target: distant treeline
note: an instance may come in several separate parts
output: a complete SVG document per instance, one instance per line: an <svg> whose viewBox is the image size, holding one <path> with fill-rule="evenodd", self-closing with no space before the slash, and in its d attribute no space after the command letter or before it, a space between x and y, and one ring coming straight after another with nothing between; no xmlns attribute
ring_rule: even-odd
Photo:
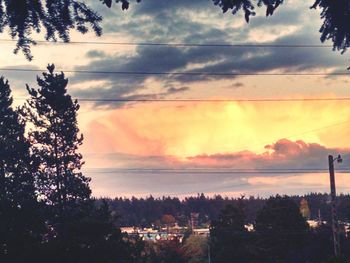
<svg viewBox="0 0 350 263"><path fill-rule="evenodd" d="M155 198L151 196L144 198L124 198L106 199L112 211L119 215L117 223L121 226L133 226L148 227L160 220L163 215L170 215L174 216L180 226L184 226L188 224L191 213L199 213L199 225L209 224L212 221L218 219L220 212L225 206L230 204L236 206L239 204L244 210L246 223L253 223L256 217L257 212L263 207L267 199L258 197L233 198L223 197L220 194L213 197L206 197L203 193L192 197L187 197L183 200L176 197L169 197ZM323 221L330 221L331 217L331 207L329 201L329 195L320 193L311 193L304 196L289 196L299 206L303 197L306 200L310 211L309 219L319 219L319 215ZM338 198L338 211L340 220L347 221L350 219L350 195L340 195Z"/></svg>

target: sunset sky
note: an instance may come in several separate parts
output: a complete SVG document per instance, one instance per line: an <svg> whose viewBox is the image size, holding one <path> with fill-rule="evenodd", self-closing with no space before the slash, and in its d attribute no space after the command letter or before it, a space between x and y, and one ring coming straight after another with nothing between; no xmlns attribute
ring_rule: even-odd
<svg viewBox="0 0 350 263"><path fill-rule="evenodd" d="M171 195L180 197L199 193L237 196L241 194L267 196L274 194L300 194L328 190L329 183L326 171L328 154L342 154L344 162L336 165L336 169L350 169L350 101L255 101L263 99L301 99L350 97L349 76L251 75L244 76L166 75L132 75L67 73L70 95L82 99L122 99L193 100L188 101L114 102L94 102L80 101L79 126L86 139L81 150L85 160L84 173L92 178L91 187L95 196L153 196ZM281 48L120 45L83 43L62 44L40 43L32 49L34 60L29 63L22 54L13 55L14 42L1 42L1 68L45 69L47 63L55 63L57 70L122 71L146 72L275 73L346 73L350 57L348 52L342 55L331 48L329 42L318 48ZM208 0L163 0L145 0L138 4L132 3L128 11L122 11L119 6L109 9L96 0L87 1L103 15L103 36L99 38L92 34L82 35L72 32L72 41L143 43L232 44L320 45L319 30L321 23L318 11L308 9L312 2L291 0L280 7L273 17L266 18L262 9L247 25L242 15L224 14ZM16 104L21 104L26 96L25 83L36 88L36 72L0 71L9 80L14 92ZM350 193L350 174L342 172L337 174L338 192ZM43 40L43 35L37 35L34 39ZM324 173L313 173L319 169L325 169ZM280 171L294 169L290 174ZM4 33L0 39L9 39Z"/></svg>

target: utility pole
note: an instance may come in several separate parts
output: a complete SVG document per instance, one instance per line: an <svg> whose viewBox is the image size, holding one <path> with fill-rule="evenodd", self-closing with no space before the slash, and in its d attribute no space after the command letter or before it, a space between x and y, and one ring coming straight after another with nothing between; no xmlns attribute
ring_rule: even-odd
<svg viewBox="0 0 350 263"><path fill-rule="evenodd" d="M335 181L334 162L336 161L339 163L343 162L342 161L340 154L337 158L334 159L332 155L328 155L329 169L330 179L331 199L331 203L332 223L332 227L334 246L334 254L337 258L340 254L339 231L336 202L336 190Z"/></svg>

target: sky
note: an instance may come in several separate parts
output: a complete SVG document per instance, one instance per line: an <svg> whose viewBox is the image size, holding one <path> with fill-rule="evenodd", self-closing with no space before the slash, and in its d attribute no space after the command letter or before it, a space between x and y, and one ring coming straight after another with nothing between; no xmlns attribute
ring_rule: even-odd
<svg viewBox="0 0 350 263"><path fill-rule="evenodd" d="M248 25L241 14L224 13L209 0L145 1L131 4L129 10L123 12L118 5L110 10L98 1L85 1L103 16L103 36L98 38L92 33L81 35L73 31L71 40L81 43L63 44L41 43L31 49L35 59L29 63L22 54L13 55L14 42L1 42L1 68L45 69L47 63L54 63L58 70L157 72L194 72L259 74L302 73L325 73L325 76L281 75L247 75L243 76L203 75L130 75L65 73L69 80L69 92L73 97L82 99L173 100L169 101L127 102L80 102L79 127L85 138L81 151L85 159L84 174L92 178L91 186L94 196L101 197L167 195L183 197L198 194L236 196L242 195L267 196L275 194L299 194L328 191L327 156L342 154L344 162L336 166L338 192L350 193L350 175L343 171L350 168L350 107L349 101L255 101L263 99L275 99L279 100L350 97L348 76L327 75L335 72L344 73L349 65L349 55L333 51L329 42L323 43L324 47L302 48L168 46L89 44L83 42L221 44L321 45L319 30L321 23L319 11L309 9L311 2L291 0L282 5L272 17L266 18L263 10L258 10ZM25 84L36 88L36 73L0 71L10 82L17 106L27 97ZM39 34L34 37L40 41L44 37ZM9 38L5 33L0 38Z"/></svg>

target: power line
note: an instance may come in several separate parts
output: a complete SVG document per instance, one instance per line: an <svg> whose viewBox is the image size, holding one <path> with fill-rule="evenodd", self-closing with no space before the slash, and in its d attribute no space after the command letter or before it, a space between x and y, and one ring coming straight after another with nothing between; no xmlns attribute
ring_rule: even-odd
<svg viewBox="0 0 350 263"><path fill-rule="evenodd" d="M286 169L243 169L245 168L239 169L226 169L226 170L221 167L212 167L209 169L205 169L203 170L195 168L196 169L180 168L176 169L168 168L170 169L156 168L151 168L153 169L147 168L83 168L83 170L88 173L111 173L128 172L132 173L143 172L156 172L163 173L161 172L170 173L216 173L220 174L235 173L291 173L322 173L329 174L329 170L325 169L292 169L294 168ZM337 173L350 173L350 167L348 166L341 169L336 170Z"/></svg>
<svg viewBox="0 0 350 263"><path fill-rule="evenodd" d="M265 98L257 99L108 99L100 98L102 99L96 98L74 98L81 102L137 102L299 102L318 101L322 102L323 101L350 101L350 97L336 97L334 98L289 98L285 99L281 98L269 98L263 99ZM29 98L19 97L14 97L15 100L26 100ZM342 122L338 124L343 124Z"/></svg>
<svg viewBox="0 0 350 263"><path fill-rule="evenodd" d="M327 126L325 126L311 130L303 132L285 137L285 139L289 139L295 137L307 134L316 132L322 130L334 127L335 126L337 126L345 124L350 122L349 120L347 121L336 123L331 124Z"/></svg>
<svg viewBox="0 0 350 263"><path fill-rule="evenodd" d="M228 171L224 171L216 170L213 167L212 171L208 170L206 171L190 170L186 169L180 170L175 170L153 169L115 169L111 171L88 171L87 174L105 174L128 173L151 173L174 174L187 174L185 173L192 174L323 174L323 173L327 174L329 172L326 170L320 170L316 171L304 170L306 171L298 170L283 170L279 171L275 170L268 171L258 170L254 171L248 170L242 170L238 171L236 170ZM350 173L350 169L343 169L341 170L337 170L337 173Z"/></svg>
<svg viewBox="0 0 350 263"><path fill-rule="evenodd" d="M332 45L312 44L274 44L252 43L242 43L232 44L228 43L218 44L213 44L207 43L209 44L193 43L182 43L148 42L117 42L109 41L111 42L105 41L68 41L70 42L58 41L35 40L36 43L41 44L64 44L62 45L71 44L99 45L106 45L129 46L155 46L160 47L158 46L173 47L216 47L239 48L332 48ZM6 43L7 42L18 42L14 39L0 39L0 42Z"/></svg>
<svg viewBox="0 0 350 263"><path fill-rule="evenodd" d="M288 99L278 98L254 99L108 99L88 98L77 98L78 101L85 102L292 102L315 101L349 101L350 97L340 97L336 98L292 98ZM19 98L22 99L24 98Z"/></svg>
<svg viewBox="0 0 350 263"><path fill-rule="evenodd" d="M103 71L81 70L69 70L57 69L57 71L62 71L67 73L88 74L102 74L125 75L135 75L133 76L142 75L171 75L175 76L179 75L196 76L350 76L350 73L344 72L338 72L326 73L318 72L284 73L250 73L218 72L161 72L153 71L155 72L137 71ZM13 68L0 68L0 71L4 71L27 72L46 72L46 69L35 69Z"/></svg>
<svg viewBox="0 0 350 263"><path fill-rule="evenodd" d="M219 171L238 171L236 172L243 171L320 171L329 172L328 168L274 168L219 168L215 167L199 168L195 167L197 168L114 168L111 170L126 171L141 171L139 170L146 171L172 171L170 172L177 171L212 171L210 170ZM350 168L345 168L343 169L337 169L337 171L350 171ZM99 169L101 168L87 168L87 170L94 170Z"/></svg>

